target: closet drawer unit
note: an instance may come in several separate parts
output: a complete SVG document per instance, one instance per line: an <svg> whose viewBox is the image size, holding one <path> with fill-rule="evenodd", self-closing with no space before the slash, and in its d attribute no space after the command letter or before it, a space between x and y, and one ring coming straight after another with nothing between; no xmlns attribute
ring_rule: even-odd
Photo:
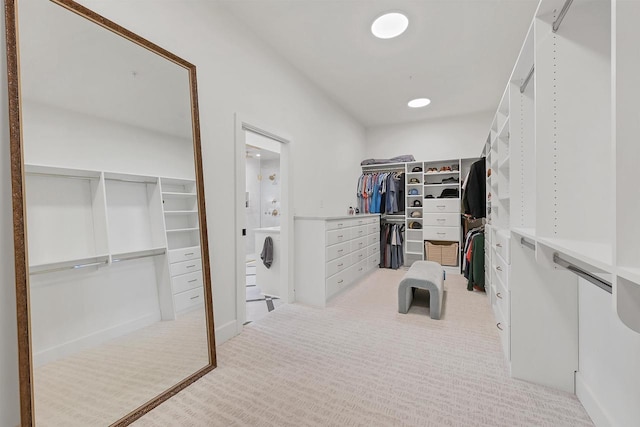
<svg viewBox="0 0 640 427"><path fill-rule="evenodd" d="M172 277L196 271L200 271L202 269L201 260L200 258L197 259L170 264L170 273Z"/></svg>
<svg viewBox="0 0 640 427"><path fill-rule="evenodd" d="M460 199L424 199L423 204L423 209L425 213L460 213Z"/></svg>
<svg viewBox="0 0 640 427"><path fill-rule="evenodd" d="M460 231L459 227L425 227L423 230L423 236L424 240L431 240L454 241L459 241L460 235Z"/></svg>
<svg viewBox="0 0 640 427"><path fill-rule="evenodd" d="M356 264L352 267L353 269L353 276L352 280L354 279L358 279L369 271L369 265L366 259L365 259L360 262Z"/></svg>
<svg viewBox="0 0 640 427"><path fill-rule="evenodd" d="M351 231L352 240L353 239L358 239L356 238L366 237L368 234L367 226L363 225L360 226L354 227L353 227Z"/></svg>
<svg viewBox="0 0 640 427"><path fill-rule="evenodd" d="M353 252L366 248L369 244L366 237L362 237L351 241L351 252Z"/></svg>
<svg viewBox="0 0 640 427"><path fill-rule="evenodd" d="M334 245L340 243L345 242L351 239L351 228L343 228L345 229L332 230L326 232L326 242L327 246Z"/></svg>
<svg viewBox="0 0 640 427"><path fill-rule="evenodd" d="M507 319L501 311L497 303L494 303L493 308L495 319L497 329L500 336L501 341L504 354L506 359L510 361L510 325Z"/></svg>
<svg viewBox="0 0 640 427"><path fill-rule="evenodd" d="M351 264L356 264L360 262L365 260L368 256L367 252L367 248L366 247L362 249L355 252L351 255Z"/></svg>
<svg viewBox="0 0 640 427"><path fill-rule="evenodd" d="M377 253L379 254L380 252L380 245L377 243L376 243L369 245L367 248L367 252L369 256L373 255Z"/></svg>
<svg viewBox="0 0 640 427"><path fill-rule="evenodd" d="M510 240L511 242L509 231L505 230L499 230L495 235L495 247L497 254L501 256L504 261L508 264L510 264Z"/></svg>
<svg viewBox="0 0 640 427"><path fill-rule="evenodd" d="M351 242L346 242L326 247L326 257L327 261L330 261L348 254L351 252Z"/></svg>
<svg viewBox="0 0 640 427"><path fill-rule="evenodd" d="M440 214L434 213L429 213L424 215L423 222L423 226L437 226L456 227L460 225L461 219L460 215L455 213L444 213Z"/></svg>
<svg viewBox="0 0 640 427"><path fill-rule="evenodd" d="M380 228L379 224L375 223L371 224L368 224L367 227L367 231L369 235L375 234L379 234L380 232Z"/></svg>
<svg viewBox="0 0 640 427"><path fill-rule="evenodd" d="M203 286L203 276L201 271L196 271L198 272L189 273L178 276L172 278L172 290L174 295L191 289L200 288Z"/></svg>
<svg viewBox="0 0 640 427"><path fill-rule="evenodd" d="M344 219L342 220L335 220L327 221L326 224L326 229L329 230L333 230L345 228L350 227L354 225L351 219Z"/></svg>
<svg viewBox="0 0 640 427"><path fill-rule="evenodd" d="M369 234L371 235L367 236L367 243L371 245L371 244L375 244L379 242L380 240L380 235L379 231L374 234Z"/></svg>
<svg viewBox="0 0 640 427"><path fill-rule="evenodd" d="M500 311L503 315L505 321L509 322L510 318L510 296L509 291L505 289L500 279L498 279L495 284L492 284L493 288L492 288L496 302Z"/></svg>
<svg viewBox="0 0 640 427"><path fill-rule="evenodd" d="M185 248L174 250L170 250L168 255L169 263L174 263L198 258L202 257L199 245L194 247Z"/></svg>
<svg viewBox="0 0 640 427"><path fill-rule="evenodd" d="M370 218L359 218L351 220L353 226L363 226L369 223Z"/></svg>
<svg viewBox="0 0 640 427"><path fill-rule="evenodd" d="M203 288L198 288L183 292L179 294L174 295L174 307L176 312L180 312L204 304L204 292Z"/></svg>
<svg viewBox="0 0 640 427"><path fill-rule="evenodd" d="M325 277L331 276L339 272L352 265L352 259L350 254L345 256L341 257L326 263L326 268Z"/></svg>

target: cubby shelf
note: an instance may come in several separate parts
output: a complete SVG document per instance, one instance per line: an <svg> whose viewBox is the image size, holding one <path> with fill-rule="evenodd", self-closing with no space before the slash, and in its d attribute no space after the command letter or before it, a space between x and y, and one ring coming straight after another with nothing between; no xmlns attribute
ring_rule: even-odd
<svg viewBox="0 0 640 427"><path fill-rule="evenodd" d="M458 175L459 173L459 171L440 171L436 172L425 172L424 174L425 176L444 175Z"/></svg>
<svg viewBox="0 0 640 427"><path fill-rule="evenodd" d="M420 252L406 251L406 254L414 255L418 255L420 256L424 255Z"/></svg>
<svg viewBox="0 0 640 427"><path fill-rule="evenodd" d="M164 211L164 214L167 215L173 216L174 215L187 215L196 214L199 212L196 210L184 210L180 211Z"/></svg>
<svg viewBox="0 0 640 427"><path fill-rule="evenodd" d="M534 240L534 242L536 238L535 233L535 228L514 227L510 229L515 233L523 237Z"/></svg>
<svg viewBox="0 0 640 427"><path fill-rule="evenodd" d="M165 231L168 233L176 233L191 232L198 231L199 229L199 227L195 227L191 228L175 229L171 229Z"/></svg>
<svg viewBox="0 0 640 427"><path fill-rule="evenodd" d="M195 197L198 195L195 193L190 193L172 192L164 192L161 194L165 197L170 197L179 198L183 197L187 198L191 197Z"/></svg>
<svg viewBox="0 0 640 427"><path fill-rule="evenodd" d="M424 184L425 187L445 187L458 186L459 184L459 182L453 182L449 183L431 184Z"/></svg>

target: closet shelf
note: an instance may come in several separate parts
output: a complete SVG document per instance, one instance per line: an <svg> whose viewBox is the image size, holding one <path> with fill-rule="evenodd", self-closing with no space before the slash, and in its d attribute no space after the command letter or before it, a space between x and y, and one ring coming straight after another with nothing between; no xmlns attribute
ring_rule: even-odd
<svg viewBox="0 0 640 427"><path fill-rule="evenodd" d="M458 175L459 173L459 171L440 171L436 172L424 172L424 175L432 176L435 175Z"/></svg>
<svg viewBox="0 0 640 427"><path fill-rule="evenodd" d="M511 231L521 236L535 241L536 239L535 232L535 228L513 227L512 227Z"/></svg>
<svg viewBox="0 0 640 427"><path fill-rule="evenodd" d="M93 256L68 259L44 263L33 264L29 265L29 274L32 275L67 270L79 269L87 267L106 265L108 262L109 254L100 254Z"/></svg>
<svg viewBox="0 0 640 427"><path fill-rule="evenodd" d="M459 182L453 182L449 183L433 184L424 184L425 187L445 187L458 186L459 184Z"/></svg>
<svg viewBox="0 0 640 427"><path fill-rule="evenodd" d="M501 195L501 196L499 195L498 199L501 201L506 201L510 200L510 194L505 194L507 195Z"/></svg>
<svg viewBox="0 0 640 427"><path fill-rule="evenodd" d="M608 273L613 273L612 260L612 246L608 244L596 243L592 242L557 238L548 238L538 237L537 241L546 246L570 257Z"/></svg>
<svg viewBox="0 0 640 427"><path fill-rule="evenodd" d="M165 231L168 233L174 233L189 232L198 231L199 229L199 227L196 227L192 228L174 229L169 229Z"/></svg>
<svg viewBox="0 0 640 427"><path fill-rule="evenodd" d="M500 139L507 143L508 143L508 137L509 133L508 130L509 120L509 116L507 115L503 124L501 128L498 133L498 139Z"/></svg>
<svg viewBox="0 0 640 427"><path fill-rule="evenodd" d="M423 255L422 252L419 252L409 251L407 249L406 254L413 255L417 255L421 256Z"/></svg>
<svg viewBox="0 0 640 427"><path fill-rule="evenodd" d="M419 183L415 184L407 184L407 186L419 186L423 185L422 183Z"/></svg>
<svg viewBox="0 0 640 427"><path fill-rule="evenodd" d="M618 267L617 275L620 277L632 282L640 286L640 268L626 267Z"/></svg>
<svg viewBox="0 0 640 427"><path fill-rule="evenodd" d="M100 179L101 175L99 171L64 168L43 165L29 164L24 164L24 170L25 174L30 175L50 176L52 177L69 178L92 179Z"/></svg>

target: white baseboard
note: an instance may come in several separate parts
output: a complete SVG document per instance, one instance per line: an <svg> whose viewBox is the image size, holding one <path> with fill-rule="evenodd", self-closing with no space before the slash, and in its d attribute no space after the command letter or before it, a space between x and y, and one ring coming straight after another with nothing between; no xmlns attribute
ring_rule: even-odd
<svg viewBox="0 0 640 427"><path fill-rule="evenodd" d="M237 323L236 319L216 328L215 329L216 347L230 339L239 334Z"/></svg>
<svg viewBox="0 0 640 427"><path fill-rule="evenodd" d="M603 407L599 404L598 399L591 388L588 386L580 372L576 372L576 394L578 398L596 426L599 427L607 427L615 425L612 420Z"/></svg>
<svg viewBox="0 0 640 427"><path fill-rule="evenodd" d="M85 349L97 346L112 339L126 334L147 326L149 326L161 320L160 313L158 312L146 315L90 334L35 353L33 357L34 367L38 367L75 353Z"/></svg>

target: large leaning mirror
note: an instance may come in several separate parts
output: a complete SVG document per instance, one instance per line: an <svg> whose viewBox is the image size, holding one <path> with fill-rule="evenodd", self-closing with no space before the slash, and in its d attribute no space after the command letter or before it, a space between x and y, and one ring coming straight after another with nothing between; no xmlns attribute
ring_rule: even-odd
<svg viewBox="0 0 640 427"><path fill-rule="evenodd" d="M127 425L215 367L215 346L198 117L195 66L69 0L6 0L12 164L22 426L94 426Z"/></svg>

